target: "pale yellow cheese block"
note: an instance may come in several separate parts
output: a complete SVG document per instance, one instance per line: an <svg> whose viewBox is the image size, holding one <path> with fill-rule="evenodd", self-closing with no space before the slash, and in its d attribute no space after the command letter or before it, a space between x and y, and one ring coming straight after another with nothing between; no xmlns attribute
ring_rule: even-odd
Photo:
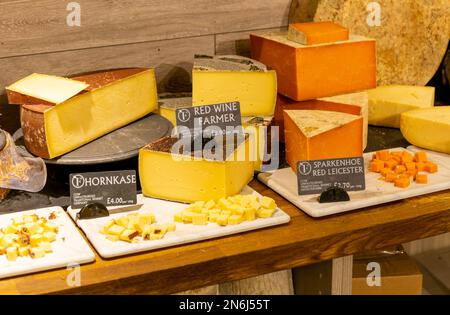
<svg viewBox="0 0 450 315"><path fill-rule="evenodd" d="M381 86L368 91L369 99L369 124L379 126L398 128L400 127L400 115L406 111L422 108L429 108L434 106L434 99L435 91L434 87L413 86L399 85L392 85L388 86Z"/></svg>
<svg viewBox="0 0 450 315"><path fill-rule="evenodd" d="M159 115L165 118L171 122L173 126L176 126L176 110L180 108L183 108L192 107L192 98L190 97L182 97L180 98L169 98L160 100L159 109Z"/></svg>
<svg viewBox="0 0 450 315"><path fill-rule="evenodd" d="M149 69L110 84L104 87L77 96L49 109L44 112L44 121L46 141L50 158L56 157L71 151L101 136L136 120L157 109L157 95L155 75L153 69Z"/></svg>
<svg viewBox="0 0 450 315"><path fill-rule="evenodd" d="M242 116L273 116L275 107L277 92L277 85L276 72L272 70L268 70L265 66L257 61L247 58L239 56L218 56L212 57L202 56L195 59L192 81L193 81L193 105L197 106L239 101L241 109Z"/></svg>
<svg viewBox="0 0 450 315"><path fill-rule="evenodd" d="M88 84L79 81L57 76L34 73L6 87L7 90L44 100L51 103L58 104L63 102L74 96L89 86Z"/></svg>
<svg viewBox="0 0 450 315"><path fill-rule="evenodd" d="M173 201L184 202L189 202L215 200L237 194L242 190L253 177L254 163L248 159L248 140L238 146L232 155L224 161L217 161L176 154L172 155L169 147L169 152L165 152L155 148L166 146L161 144L169 138L164 138L140 150L139 155L139 174L143 193L145 196ZM241 156L245 156L244 160L237 160Z"/></svg>
<svg viewBox="0 0 450 315"><path fill-rule="evenodd" d="M414 110L401 114L400 128L403 135L407 141L416 146L431 150L450 154L450 106L443 106L429 109L422 109Z"/></svg>

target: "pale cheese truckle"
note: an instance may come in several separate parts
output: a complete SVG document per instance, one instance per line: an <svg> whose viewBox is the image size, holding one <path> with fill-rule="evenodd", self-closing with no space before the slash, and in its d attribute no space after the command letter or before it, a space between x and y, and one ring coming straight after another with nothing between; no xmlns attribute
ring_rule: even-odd
<svg viewBox="0 0 450 315"><path fill-rule="evenodd" d="M398 128L400 127L400 115L405 112L416 109L425 108L430 108L434 106L435 92L435 87L396 85L390 85L388 86L380 86L374 89L368 91L369 99L369 124L379 126Z"/></svg>
<svg viewBox="0 0 450 315"><path fill-rule="evenodd" d="M427 109L419 109L406 112L401 114L400 125L401 132L408 142L416 146L434 151L450 154L450 106L438 106Z"/></svg>
<svg viewBox="0 0 450 315"><path fill-rule="evenodd" d="M276 101L277 89L277 76L274 70L267 70L266 66L254 60L239 56L229 55L231 56L196 56L194 63L192 78L193 86L193 105L198 106L239 101L242 116L269 116L273 115Z"/></svg>
<svg viewBox="0 0 450 315"><path fill-rule="evenodd" d="M220 158L216 159L203 155L203 146L197 151L193 145L188 150L193 152L182 152L183 145L190 145L186 141L171 137L165 137L149 144L139 151L139 173L142 190L144 195L149 197L179 202L188 202L215 200L240 193L253 177L254 167L254 162L249 159L248 152L248 138L243 138L242 142L231 140L226 136L227 140L223 141L224 146ZM232 154L226 154L229 150Z"/></svg>
<svg viewBox="0 0 450 315"><path fill-rule="evenodd" d="M153 69L130 68L126 69L99 72L72 78L90 85L85 91L56 105L22 104L21 109L21 124L27 149L32 153L40 157L50 159L60 156L104 135L130 123L156 110L158 105L155 75ZM53 86L49 85L46 89L53 90Z"/></svg>
<svg viewBox="0 0 450 315"><path fill-rule="evenodd" d="M298 161L326 159L354 157L362 156L363 151L362 148L363 118L359 115L355 115L339 112L319 110L284 110L286 154L286 160L294 171L296 171Z"/></svg>

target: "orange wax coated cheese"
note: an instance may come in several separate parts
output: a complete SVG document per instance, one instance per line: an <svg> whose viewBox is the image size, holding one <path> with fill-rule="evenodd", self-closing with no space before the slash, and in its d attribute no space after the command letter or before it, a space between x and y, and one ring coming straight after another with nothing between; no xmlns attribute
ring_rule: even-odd
<svg viewBox="0 0 450 315"><path fill-rule="evenodd" d="M375 40L357 36L350 36L349 40L335 43L311 45L304 45L288 40L286 32L270 32L272 33L250 35L252 58L261 62L277 72L277 78L278 92L294 100L301 101L371 89L376 87L376 44Z"/></svg>
<svg viewBox="0 0 450 315"><path fill-rule="evenodd" d="M295 172L298 161L322 159L354 157L362 156L362 139L363 121L361 116L353 115L344 113L318 110L285 110L284 115L286 150L286 160Z"/></svg>
<svg viewBox="0 0 450 315"><path fill-rule="evenodd" d="M427 162L428 158L427 160L427 153L423 151L419 151L415 153L415 161L418 162Z"/></svg>
<svg viewBox="0 0 450 315"><path fill-rule="evenodd" d="M416 183L421 184L427 184L428 182L428 178L427 174L417 174L415 179Z"/></svg>
<svg viewBox="0 0 450 315"><path fill-rule="evenodd" d="M384 161L374 160L370 162L370 171L375 172L380 172L384 167Z"/></svg>
<svg viewBox="0 0 450 315"><path fill-rule="evenodd" d="M409 186L410 185L410 181L409 177L403 177L403 176L395 180L395 185L396 187L405 188Z"/></svg>
<svg viewBox="0 0 450 315"><path fill-rule="evenodd" d="M433 173L437 172L438 168L437 165L431 162L426 162L425 165L425 171L430 172L428 173Z"/></svg>
<svg viewBox="0 0 450 315"><path fill-rule="evenodd" d="M345 41L349 39L349 30L346 28L335 23L327 21L322 22L316 22L298 23L294 23L289 25L288 35L288 39L295 42L306 45L311 45L318 44L335 42L340 41Z"/></svg>

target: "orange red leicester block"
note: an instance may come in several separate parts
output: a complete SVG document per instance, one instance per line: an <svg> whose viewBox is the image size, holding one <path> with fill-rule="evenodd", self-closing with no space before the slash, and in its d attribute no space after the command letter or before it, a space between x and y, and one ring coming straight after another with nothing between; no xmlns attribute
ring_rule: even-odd
<svg viewBox="0 0 450 315"><path fill-rule="evenodd" d="M288 32L288 39L295 42L305 45L311 45L318 44L335 42L340 41L344 41L349 39L349 30L346 28L335 23L327 21L322 22L318 22L298 23L290 24Z"/></svg>

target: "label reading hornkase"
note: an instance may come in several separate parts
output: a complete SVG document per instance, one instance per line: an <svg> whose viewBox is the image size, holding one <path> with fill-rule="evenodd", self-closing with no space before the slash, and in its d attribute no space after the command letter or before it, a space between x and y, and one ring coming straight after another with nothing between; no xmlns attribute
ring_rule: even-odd
<svg viewBox="0 0 450 315"><path fill-rule="evenodd" d="M328 188L331 187L338 187L348 191L352 191L365 190L365 178L364 161L363 157L354 157L350 158L328 159L319 160L301 161L297 162L298 195L320 194Z"/></svg>
<svg viewBox="0 0 450 315"><path fill-rule="evenodd" d="M180 108L176 110L176 119L178 135L183 135L188 132L195 135L205 133L213 135L229 133L242 133L240 106L240 102L229 102L225 103L200 106L195 106L187 108Z"/></svg>
<svg viewBox="0 0 450 315"><path fill-rule="evenodd" d="M70 187L71 205L72 209L78 209L91 202L98 202L102 203L108 207L110 206L131 205L137 203L136 180L136 171L132 170L125 170L123 171L97 172L70 174Z"/></svg>

